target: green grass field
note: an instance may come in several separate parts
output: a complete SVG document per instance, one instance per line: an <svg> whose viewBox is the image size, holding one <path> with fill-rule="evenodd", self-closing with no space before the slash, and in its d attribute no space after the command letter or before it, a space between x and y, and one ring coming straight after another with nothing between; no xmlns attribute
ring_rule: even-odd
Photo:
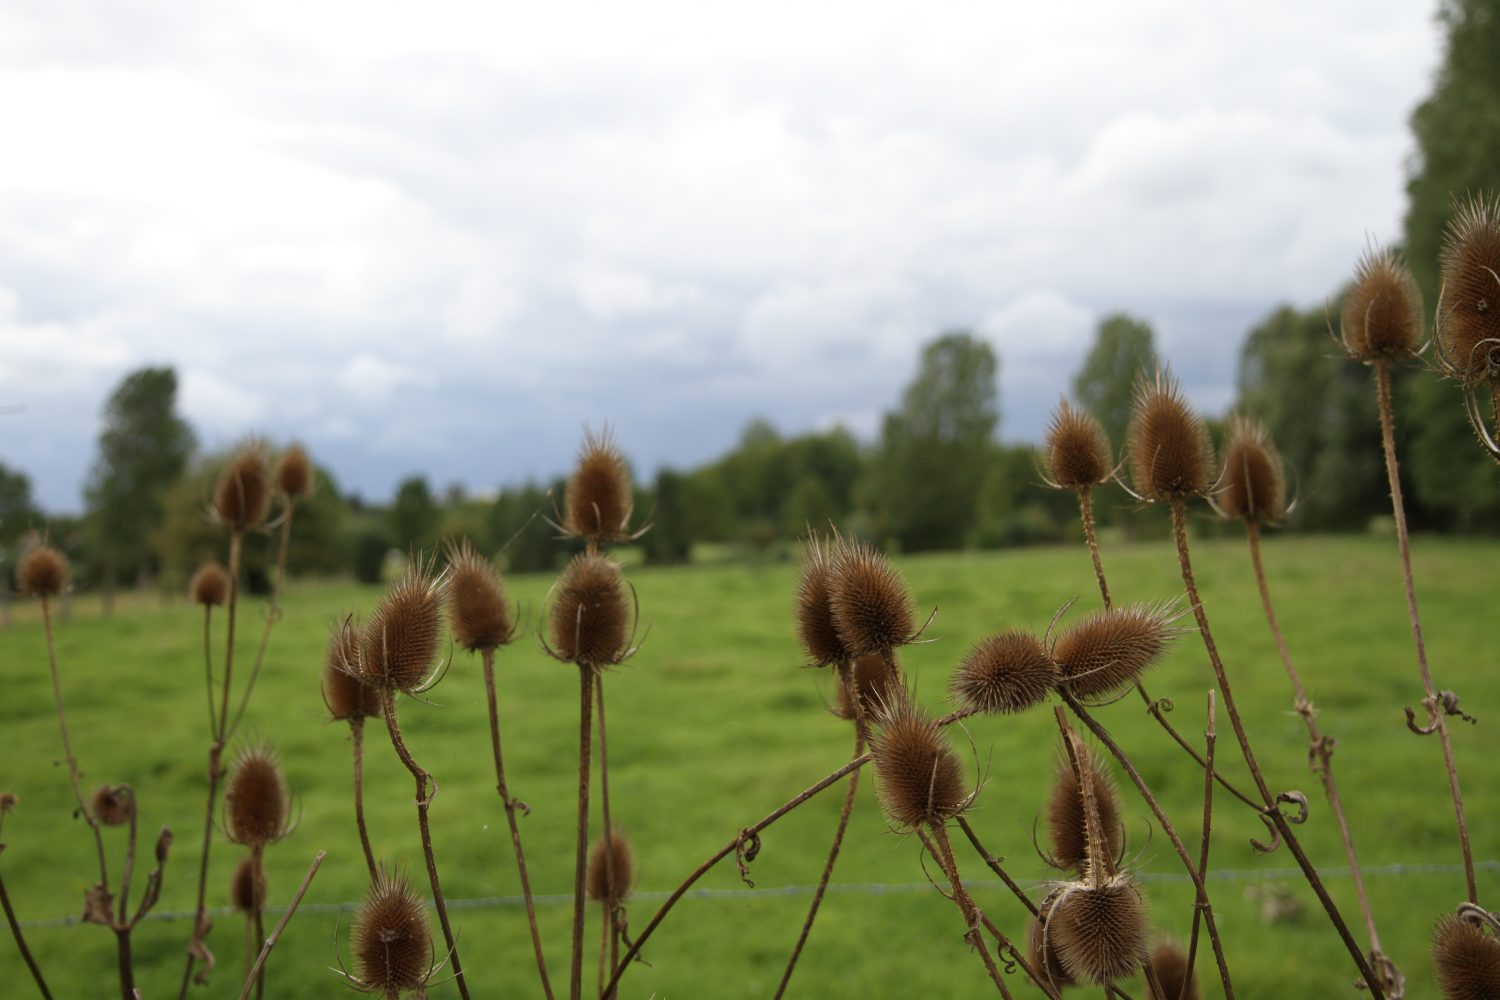
<svg viewBox="0 0 1500 1000"><path fill-rule="evenodd" d="M638 656L606 681L613 812L634 843L640 876L630 922L643 927L663 893L736 832L848 759L851 729L827 713L828 675L800 669L789 616L796 567L772 564L630 570L649 635ZM1437 742L1407 733L1401 707L1421 698L1392 538L1282 538L1267 543L1266 560L1288 640L1338 751L1336 763L1386 948L1409 976L1408 997L1435 997L1427 956L1431 925L1463 896L1457 839ZM202 836L206 726L199 608L141 602L104 621L82 599L57 634L64 693L86 787L124 780L136 788L146 831L167 823L176 835L160 913L135 934L137 979L146 1000L176 995ZM378 593L346 585L292 585L242 736L274 742L297 795L302 821L293 835L267 850L272 907L286 901L318 848L329 858L270 962L268 997L338 997L335 943L350 927L335 905L360 898L366 879L352 820L348 727L327 722L316 681L330 624L350 610L368 611ZM955 908L927 885L918 843L887 828L866 778L831 891L790 992L801 997L966 997L993 994ZM808 903L825 855L842 792L830 791L767 830L749 891L728 862L699 884L728 894L685 900L654 937L622 988L623 997L762 997L772 993ZM36 606L24 604L0 639L0 790L16 790L22 802L6 821L0 869L23 921L77 916L93 866L91 836L72 813ZM522 826L554 979L566 992L577 752L577 671L543 656L534 634L550 578L510 580L531 627L497 662L511 790L535 810ZM1354 970L1286 850L1261 858L1247 844L1265 830L1250 811L1221 795L1216 802L1211 891L1240 997L1354 997ZM1492 612L1500 545L1484 540L1417 538L1414 555L1432 662L1440 686L1457 689L1481 726L1453 725L1477 859L1500 858L1500 759L1488 730L1500 717ZM431 812L438 860L449 900L514 896L518 883L491 765L478 660L459 652L428 704L403 701L400 716L412 750L442 784ZM1203 599L1272 787L1304 789L1314 808L1302 838L1361 941L1364 936L1338 841L1257 600L1243 541L1222 538L1195 549ZM972 641L1010 624L1042 629L1063 602L1098 603L1087 555L1080 547L900 559L920 607L939 609L926 642L902 656L920 699L939 711L950 669ZM973 721L958 742L986 783L970 817L987 842L1028 885L1048 878L1031 845L1057 745L1051 710ZM462 955L476 998L539 996L522 908L509 902L454 910ZM1188 842L1197 846L1202 777L1130 697L1097 712L1129 750ZM26 932L57 997L117 997L113 935L96 926L31 925ZM368 733L367 802L376 854L422 877L410 782L380 728ZM1185 939L1192 895L1169 844L1130 792L1131 852L1161 931ZM1174 557L1163 542L1105 547L1116 600L1160 600L1180 592ZM1199 739L1211 670L1194 635L1146 678L1152 693L1173 698L1177 726ZM968 850L959 853L977 900L1010 935L1024 934L1023 912ZM222 964L207 997L234 997L242 971L243 918L221 913L211 943ZM32 992L12 941L0 941L0 995ZM210 900L222 906L238 849L216 839ZM1220 761L1238 783L1246 780L1226 718L1220 713ZM263 618L256 602L245 605L239 657L250 656ZM1207 995L1219 995L1207 952L1199 960ZM593 970L598 912L590 912L588 970ZM1285 898L1280 918L1266 921L1267 900ZM1482 891L1496 885L1493 860L1480 875ZM124 838L110 830L114 870ZM1017 974L1016 995L1038 995ZM431 995L457 996L450 982Z"/></svg>

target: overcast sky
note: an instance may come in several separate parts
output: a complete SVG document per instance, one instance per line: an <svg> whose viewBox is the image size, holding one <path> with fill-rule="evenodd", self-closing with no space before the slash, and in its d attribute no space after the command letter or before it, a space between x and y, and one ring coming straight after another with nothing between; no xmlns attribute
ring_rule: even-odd
<svg viewBox="0 0 1500 1000"><path fill-rule="evenodd" d="M791 433L841 422L868 436L911 375L919 345L945 327L974 327L1001 355L1002 437L1035 440L1104 312L1123 307L1153 322L1162 351L1206 410L1229 404L1238 345L1249 326L1277 303L1318 304L1346 277L1366 240L1399 238L1410 110L1428 90L1441 45L1427 2L915 3L543 3L519 4L0 0L0 408L0 461L27 472L44 507L77 510L106 395L123 374L148 363L177 366L182 407L206 447L220 447L251 431L303 439L347 488L381 500L410 471L480 489L564 470L586 424L611 422L639 470L698 463L726 450L755 415Z"/></svg>

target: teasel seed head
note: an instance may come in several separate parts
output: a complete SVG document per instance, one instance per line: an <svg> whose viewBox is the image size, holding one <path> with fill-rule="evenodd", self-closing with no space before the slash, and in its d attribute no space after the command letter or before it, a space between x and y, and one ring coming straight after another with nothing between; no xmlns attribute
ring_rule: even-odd
<svg viewBox="0 0 1500 1000"><path fill-rule="evenodd" d="M418 555L410 561L406 569L378 604L364 628L360 643L359 674L364 683L387 690L415 693L426 689L433 680L433 666L440 649L446 576L433 574L431 564Z"/></svg>
<svg viewBox="0 0 1500 1000"><path fill-rule="evenodd" d="M1028 943L1031 966L1054 987L1060 987L1076 985L1074 980L1062 964L1055 944L1047 933L1046 926L1054 905L1063 890L1058 889L1050 893L1040 906L1038 916L1028 922Z"/></svg>
<svg viewBox="0 0 1500 1000"><path fill-rule="evenodd" d="M1085 490L1107 481L1113 470L1110 442L1100 421L1088 412L1074 407L1064 398L1053 413L1045 436L1044 445L1052 484L1058 487L1078 491Z"/></svg>
<svg viewBox="0 0 1500 1000"><path fill-rule="evenodd" d="M1489 1000L1500 995L1500 939L1488 929L1454 914L1447 914L1439 921L1434 932L1433 957L1435 977L1444 1000Z"/></svg>
<svg viewBox="0 0 1500 1000"><path fill-rule="evenodd" d="M623 903L629 896L633 888L635 875L633 854L629 842L616 827L607 839L602 835L591 844L586 871L586 890L589 899L612 905Z"/></svg>
<svg viewBox="0 0 1500 1000"><path fill-rule="evenodd" d="M1060 677L1058 668L1038 638L1032 632L1012 628L993 635L971 648L950 679L949 689L953 700L962 708L993 714L1018 713L1041 703L1055 687Z"/></svg>
<svg viewBox="0 0 1500 1000"><path fill-rule="evenodd" d="M1282 458L1262 422L1237 414L1231 421L1224 453L1217 504L1223 515L1230 518L1266 523L1278 521L1286 512L1285 489Z"/></svg>
<svg viewBox="0 0 1500 1000"><path fill-rule="evenodd" d="M448 609L450 626L456 642L465 649L472 651L496 648L507 644L513 636L515 628L510 608L506 601L499 576L491 563L466 540L449 551L450 572Z"/></svg>
<svg viewBox="0 0 1500 1000"><path fill-rule="evenodd" d="M633 488L624 457L614 442L608 427L598 436L587 429L576 466L565 488L563 529L566 535L608 541L630 537L629 523L633 510Z"/></svg>
<svg viewBox="0 0 1500 1000"><path fill-rule="evenodd" d="M1351 358L1367 362L1382 358L1404 359L1414 354L1423 336L1422 306L1420 292L1409 269L1394 250L1372 247L1361 256L1343 305L1340 322L1340 335L1345 349Z"/></svg>
<svg viewBox="0 0 1500 1000"><path fill-rule="evenodd" d="M431 974L432 943L423 902L413 889L404 873L391 873L381 869L355 917L353 949L360 986L367 992L384 994L388 998L397 998L402 992L422 988Z"/></svg>
<svg viewBox="0 0 1500 1000"><path fill-rule="evenodd" d="M884 555L863 541L855 540L846 543L838 549L830 568L829 600L832 618L839 642L851 656L888 652L914 639L913 603L905 581Z"/></svg>
<svg viewBox="0 0 1500 1000"><path fill-rule="evenodd" d="M17 570L17 582L23 593L38 597L58 596L66 590L69 583L70 573L68 560L62 553L48 545L40 545L33 548L22 557Z"/></svg>
<svg viewBox="0 0 1500 1000"><path fill-rule="evenodd" d="M225 795L226 815L226 836L234 843L257 847L277 841L289 832L291 820L291 801L279 761L273 752L265 746L252 746L241 751L234 761Z"/></svg>
<svg viewBox="0 0 1500 1000"><path fill-rule="evenodd" d="M189 591L192 602L207 607L221 606L225 601L229 583L227 573L217 562L210 561L203 564L195 573L190 583Z"/></svg>
<svg viewBox="0 0 1500 1000"><path fill-rule="evenodd" d="M801 571L796 591L795 615L798 638L808 657L808 666L820 667L854 660L842 643L833 619L831 604L832 573L843 543L839 537L825 538L812 534L800 545Z"/></svg>
<svg viewBox="0 0 1500 1000"><path fill-rule="evenodd" d="M277 463L274 475L277 486L286 496L293 498L302 498L311 493L315 481L311 461L305 449L301 444L293 443L282 453Z"/></svg>
<svg viewBox="0 0 1500 1000"><path fill-rule="evenodd" d="M353 721L369 717L380 718L384 712L380 691L362 680L359 668L360 630L357 618L352 615L334 627L325 656L321 680L323 697L333 720Z"/></svg>
<svg viewBox="0 0 1500 1000"><path fill-rule="evenodd" d="M213 509L219 520L234 529L242 531L259 527L265 520L270 504L270 488L265 447L259 439L252 439L236 448L218 479L214 494Z"/></svg>
<svg viewBox="0 0 1500 1000"><path fill-rule="evenodd" d="M265 906L267 887L263 867L257 864L253 855L246 855L239 861L231 878L230 893L231 905L239 912L251 914Z"/></svg>
<svg viewBox="0 0 1500 1000"><path fill-rule="evenodd" d="M1049 862L1060 868L1082 874L1090 860L1085 811L1079 783L1065 753L1058 764L1046 808L1046 823L1052 856ZM1105 870L1111 870L1122 854L1124 841L1123 811L1115 783L1099 758L1090 751L1080 757L1080 765L1089 778L1104 839L1103 845Z"/></svg>
<svg viewBox="0 0 1500 1000"><path fill-rule="evenodd" d="M94 792L89 810L97 821L106 826L120 826L129 822L135 813L136 807L132 789L127 785L102 785Z"/></svg>
<svg viewBox="0 0 1500 1000"><path fill-rule="evenodd" d="M1097 886L1086 883L1072 883L1057 899L1047 920L1047 937L1063 967L1074 981L1099 985L1129 977L1139 968L1147 953L1148 920L1143 900L1132 878L1123 872L1101 881Z"/></svg>
<svg viewBox="0 0 1500 1000"><path fill-rule="evenodd" d="M1494 197L1478 196L1465 201L1447 227L1440 256L1442 290L1436 326L1444 367L1449 375L1469 385L1500 379L1500 205Z"/></svg>
<svg viewBox="0 0 1500 1000"><path fill-rule="evenodd" d="M7 813L18 805L20 800L18 795L12 791L0 792L0 814Z"/></svg>
<svg viewBox="0 0 1500 1000"><path fill-rule="evenodd" d="M558 583L549 616L551 643L547 650L558 659L597 669L618 664L626 657L631 627L631 604L618 564L598 553L579 553L568 565Z"/></svg>
<svg viewBox="0 0 1500 1000"><path fill-rule="evenodd" d="M1152 376L1142 375L1136 386L1128 435L1129 453L1134 490L1145 500L1166 501L1206 494L1211 485L1213 451L1206 425L1190 407L1177 381L1167 371L1159 370Z"/></svg>
<svg viewBox="0 0 1500 1000"><path fill-rule="evenodd" d="M1184 612L1177 602L1154 604L1139 603L1092 613L1063 631L1054 642L1052 655L1062 674L1063 682L1076 696L1089 697L1108 695L1131 683L1163 654L1173 642L1188 630L1177 624Z"/></svg>
<svg viewBox="0 0 1500 1000"><path fill-rule="evenodd" d="M1157 944L1151 955L1152 970L1162 989L1161 994L1148 984L1148 994L1151 1000L1200 1000L1201 996L1195 973L1190 974L1187 957L1180 948L1171 942L1164 940Z"/></svg>
<svg viewBox="0 0 1500 1000"><path fill-rule="evenodd" d="M908 695L893 705L884 705L876 714L877 727L871 739L880 801L889 819L900 828L907 829L941 823L965 810L973 798L966 789L960 762L937 723L925 715Z"/></svg>
<svg viewBox="0 0 1500 1000"><path fill-rule="evenodd" d="M894 655L887 657L881 654L868 654L854 659L850 665L849 675L858 693L860 713L856 712L856 707L842 678L836 683L836 695L832 710L837 718L855 721L861 712L867 720L872 721L881 705L893 705L907 696L899 664Z"/></svg>

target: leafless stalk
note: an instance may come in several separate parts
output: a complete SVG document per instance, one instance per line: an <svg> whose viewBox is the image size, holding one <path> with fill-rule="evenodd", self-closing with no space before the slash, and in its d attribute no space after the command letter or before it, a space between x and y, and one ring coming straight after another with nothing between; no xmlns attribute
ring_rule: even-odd
<svg viewBox="0 0 1500 1000"><path fill-rule="evenodd" d="M1203 816L1199 862L1199 874L1206 876L1210 851L1213 789L1213 767L1216 742L1216 703L1214 691L1210 689L1207 693L1205 737L1205 757L1206 763L1203 800ZM1178 1000L1186 1000L1186 990L1193 977L1202 913L1195 905L1187 959L1187 966ZM1156 995L1162 995L1159 989Z"/></svg>
<svg viewBox="0 0 1500 1000"><path fill-rule="evenodd" d="M285 576L285 569L296 498L287 497L286 506L282 520L276 567L273 579L273 586L256 655L232 720L224 735L226 741L233 737L244 715L263 663L271 631L276 622L283 616L279 600Z"/></svg>
<svg viewBox="0 0 1500 1000"><path fill-rule="evenodd" d="M580 711L578 784L578 814L575 865L575 883L571 957L570 998L576 1000L581 999L586 860L588 831L589 786L593 668L585 664L580 666Z"/></svg>
<svg viewBox="0 0 1500 1000"><path fill-rule="evenodd" d="M309 869L285 911L275 926L270 936L266 938L258 956L245 981L238 1000L247 1000L253 983L258 980L271 951L274 947L301 902L313 879L326 856L326 851L319 850L316 855Z"/></svg>
<svg viewBox="0 0 1500 1000"><path fill-rule="evenodd" d="M964 937L980 956L987 972L1001 995L1009 1000L1012 996L997 967L987 945L980 934L981 912L963 886L948 838L942 824L934 823L929 826L927 833L931 840L924 836L923 840L948 879L952 889L952 898L964 917L967 927ZM1034 971L1027 966L1027 971L1037 983Z"/></svg>
<svg viewBox="0 0 1500 1000"><path fill-rule="evenodd" d="M353 765L353 784L355 815L358 832L372 883L377 878L377 867L370 842L364 813L363 778L363 768L364 756L363 737L365 717L360 715L350 717Z"/></svg>
<svg viewBox="0 0 1500 1000"><path fill-rule="evenodd" d="M0 876L0 905L3 909L9 926L21 955L44 1000L52 1000L52 995L38 966L26 942L9 897L2 876ZM0 852L3 852L4 845L0 843Z"/></svg>
<svg viewBox="0 0 1500 1000"><path fill-rule="evenodd" d="M612 888L619 885L616 879L615 864L616 855L612 843L614 831L610 809L608 771L608 758L603 687L603 676L601 672L595 679L594 683L599 735L599 780L601 796L601 813L603 826L604 860L607 882ZM618 959L619 923L619 904L613 892L604 907L605 922L610 942L610 968L611 974Z"/></svg>

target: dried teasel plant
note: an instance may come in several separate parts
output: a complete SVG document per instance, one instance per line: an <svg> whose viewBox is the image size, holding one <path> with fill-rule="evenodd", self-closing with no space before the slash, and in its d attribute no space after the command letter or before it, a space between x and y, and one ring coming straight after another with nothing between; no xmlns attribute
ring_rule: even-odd
<svg viewBox="0 0 1500 1000"><path fill-rule="evenodd" d="M1176 944L1165 940L1158 943L1151 953L1151 966L1156 980L1147 984L1149 1000L1201 1000L1202 995L1195 975L1189 967L1188 958Z"/></svg>
<svg viewBox="0 0 1500 1000"><path fill-rule="evenodd" d="M277 489L290 498L300 499L309 495L314 487L315 481L311 460L305 448L297 443L292 443L281 453L274 470L274 479Z"/></svg>
<svg viewBox="0 0 1500 1000"><path fill-rule="evenodd" d="M598 435L587 429L573 472L566 485L561 523L556 525L565 537L585 538L592 549L603 543L625 540L635 537L628 525L633 513L633 488L624 456L615 443L608 427Z"/></svg>
<svg viewBox="0 0 1500 1000"><path fill-rule="evenodd" d="M1442 287L1436 312L1435 337L1443 372L1467 386L1500 381L1500 204L1494 196L1479 195L1464 200L1446 227L1440 257Z"/></svg>
<svg viewBox="0 0 1500 1000"><path fill-rule="evenodd" d="M1352 284L1347 292L1340 318L1340 338L1350 358L1370 363L1380 360L1406 361L1416 353L1424 336L1420 293L1410 270L1395 251L1371 246L1365 252L1358 263Z"/></svg>
<svg viewBox="0 0 1500 1000"><path fill-rule="evenodd" d="M242 749L233 762L225 797L225 834L231 842L261 849L285 837L292 827L291 798L278 756L267 745L257 744Z"/></svg>
<svg viewBox="0 0 1500 1000"><path fill-rule="evenodd" d="M356 974L344 973L345 980L357 991L381 996L386 1000L397 1000L404 993L412 991L425 996L425 987L436 970L433 963L433 944L422 902L404 873L382 870L372 884L355 917L353 933L353 952Z"/></svg>
<svg viewBox="0 0 1500 1000"><path fill-rule="evenodd" d="M1132 877L1122 872L1100 879L1096 885L1087 880L1069 884L1054 901L1045 924L1044 932L1048 945L1055 950L1057 961L1073 981L1100 985L1134 975L1147 957L1149 920L1139 888Z"/></svg>
<svg viewBox="0 0 1500 1000"><path fill-rule="evenodd" d="M555 587L548 616L550 643L544 642L545 650L556 659L576 664L595 672L622 662L631 654L632 603L618 564L602 554L580 553L571 560Z"/></svg>
<svg viewBox="0 0 1500 1000"><path fill-rule="evenodd" d="M1084 493L1109 481L1115 467L1109 441L1101 422L1089 412L1074 407L1063 397L1051 416L1044 438L1043 449L1046 456L1049 486Z"/></svg>
<svg viewBox="0 0 1500 1000"><path fill-rule="evenodd" d="M1218 510L1224 517L1262 524L1278 522L1287 512L1286 493L1282 459L1263 423L1238 413L1230 420L1228 436L1223 451L1223 464L1219 479L1220 487L1215 499Z"/></svg>
<svg viewBox="0 0 1500 1000"><path fill-rule="evenodd" d="M964 811L973 801L974 793L967 788L960 759L953 750L938 723L925 715L910 696L877 710L871 744L881 805L890 821L899 829L908 830L940 824Z"/></svg>
<svg viewBox="0 0 1500 1000"><path fill-rule="evenodd" d="M601 934L598 962L599 989L602 995L607 978L618 966L618 946L625 927L624 905L632 892L636 877L633 854L629 841L618 828L608 828L591 846L588 854L585 888L589 899L600 904L601 918L600 924Z"/></svg>
<svg viewBox="0 0 1500 1000"><path fill-rule="evenodd" d="M830 566L829 599L830 612L839 643L851 657L872 654L890 656L893 650L912 641L920 631L914 627L914 604L905 580L884 555L863 540L852 540L837 548Z"/></svg>
<svg viewBox="0 0 1500 1000"><path fill-rule="evenodd" d="M844 543L837 534L821 538L816 533L810 533L799 546L800 571L795 593L794 616L797 637L807 657L807 667L820 667L850 663L854 657L841 641L833 616L831 601L833 571Z"/></svg>
<svg viewBox="0 0 1500 1000"><path fill-rule="evenodd" d="M873 718L878 707L883 704L892 704L906 697L906 691L898 658L867 654L853 659L848 669L846 683L837 686L831 711L837 718L850 721Z"/></svg>
<svg viewBox="0 0 1500 1000"><path fill-rule="evenodd" d="M1482 921L1472 920L1458 914L1447 914L1439 921L1434 931L1432 953L1435 977L1444 1000L1486 1000L1500 995L1500 941L1493 927Z"/></svg>
<svg viewBox="0 0 1500 1000"><path fill-rule="evenodd" d="M228 579L223 567L216 562L211 561L201 565L192 578L189 587L189 596L193 603L209 608L223 606L228 590Z"/></svg>
<svg viewBox="0 0 1500 1000"><path fill-rule="evenodd" d="M1044 858L1051 867L1082 873L1089 859L1084 797L1073 767L1064 754L1059 759L1045 811L1050 856ZM1088 751L1080 757L1080 769L1087 775L1103 838L1101 854L1113 864L1118 864L1125 848L1125 830L1122 806L1114 780L1097 754Z"/></svg>
<svg viewBox="0 0 1500 1000"><path fill-rule="evenodd" d="M70 583L70 569L68 560L60 551L44 543L33 548L22 557L16 572L18 586L22 593L32 597L45 598L59 596L65 592Z"/></svg>
<svg viewBox="0 0 1500 1000"><path fill-rule="evenodd" d="M366 719L382 717L384 709L381 691L362 680L358 669L361 630L358 618L351 613L334 627L326 650L321 673L321 692L331 720L347 722L350 728L353 764L353 794L357 829L371 879L376 876L376 864L369 839L364 810L364 728Z"/></svg>
<svg viewBox="0 0 1500 1000"><path fill-rule="evenodd" d="M1062 682L1073 695L1084 698L1105 697L1130 684L1161 658L1175 641L1191 630L1179 624L1186 611L1178 600L1153 604L1139 603L1091 613L1059 633L1052 645L1051 654L1061 674Z"/></svg>
<svg viewBox="0 0 1500 1000"><path fill-rule="evenodd" d="M259 528L265 521L269 511L272 485L268 468L267 446L261 440L252 438L237 447L220 473L214 489L212 509L219 521L238 533Z"/></svg>
<svg viewBox="0 0 1500 1000"><path fill-rule="evenodd" d="M229 896L231 906L236 910L247 915L252 915L255 911L264 907L266 901L267 887L263 867L256 864L251 855L246 855L238 862L231 878Z"/></svg>
<svg viewBox="0 0 1500 1000"><path fill-rule="evenodd" d="M1012 628L992 635L971 648L950 678L949 689L951 699L964 710L976 713L999 714L1019 713L1042 703L1055 688L1061 676L1058 666L1037 636L1029 631Z"/></svg>
<svg viewBox="0 0 1500 1000"><path fill-rule="evenodd" d="M106 826L122 826L128 823L135 817L136 807L133 791L128 785L102 785L92 795L91 808L97 821Z"/></svg>
<svg viewBox="0 0 1500 1000"><path fill-rule="evenodd" d="M1152 375L1143 375L1136 385L1128 434L1129 458L1134 493L1148 501L1169 501L1204 495L1211 489L1213 480L1213 451L1206 425L1189 406L1178 382L1167 370L1158 370Z"/></svg>

